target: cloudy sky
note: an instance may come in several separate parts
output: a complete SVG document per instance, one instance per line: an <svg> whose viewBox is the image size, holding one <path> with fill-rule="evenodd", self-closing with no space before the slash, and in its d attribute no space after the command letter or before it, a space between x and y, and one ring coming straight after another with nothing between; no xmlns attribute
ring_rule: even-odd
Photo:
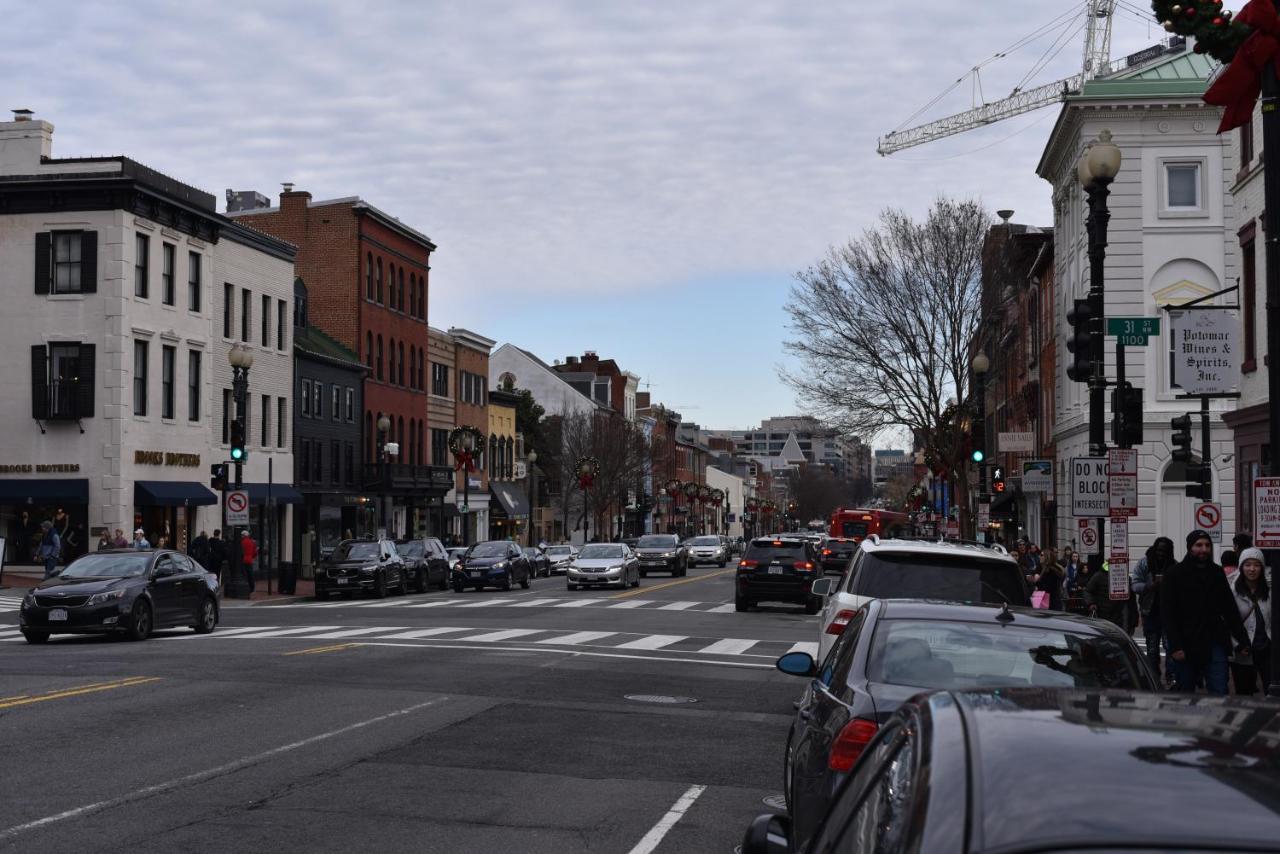
<svg viewBox="0 0 1280 854"><path fill-rule="evenodd" d="M936 194L981 197L990 209L1012 208L1018 221L1049 223L1049 189L1032 171L1057 111L1049 109L883 159L875 143L981 61L1063 14L1071 21L982 69L981 94L994 101L1042 63L1026 84L1049 82L1079 71L1084 0L882 3L661 0L639 3L527 0L523 2L287 2L155 3L25 3L6 11L8 39L0 63L8 107L28 107L56 125L55 157L122 153L220 196L229 187L275 195L285 180L321 199L358 194L436 240L429 309L435 327L462 326L533 350L549 361L592 348L641 376L656 397L709 427L745 427L804 407L776 377L788 328L783 306L794 273L872 222L886 204L921 213ZM1117 12L1113 57L1140 49L1164 35L1136 0ZM971 106L975 88L966 80L921 118L936 118Z"/></svg>

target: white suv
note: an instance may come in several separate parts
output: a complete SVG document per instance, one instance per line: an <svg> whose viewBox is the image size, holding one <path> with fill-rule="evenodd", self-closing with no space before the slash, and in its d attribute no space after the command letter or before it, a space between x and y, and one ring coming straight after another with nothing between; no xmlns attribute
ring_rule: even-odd
<svg viewBox="0 0 1280 854"><path fill-rule="evenodd" d="M850 620L865 603L872 599L925 599L1029 605L1029 594L1024 577L1016 562L1002 546L905 539L884 539L872 534L862 541L851 562L849 570L841 577L820 579L813 584L812 592L826 596L819 618L819 662L824 661L827 653Z"/></svg>

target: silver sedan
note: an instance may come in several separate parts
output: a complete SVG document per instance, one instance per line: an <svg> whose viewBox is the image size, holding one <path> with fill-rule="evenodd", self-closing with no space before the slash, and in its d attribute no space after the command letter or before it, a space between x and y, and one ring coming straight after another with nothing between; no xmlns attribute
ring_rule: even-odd
<svg viewBox="0 0 1280 854"><path fill-rule="evenodd" d="M622 588L639 586L639 564L632 550L624 544L589 544L584 546L567 569L566 580L568 590L575 590L580 586L616 586Z"/></svg>

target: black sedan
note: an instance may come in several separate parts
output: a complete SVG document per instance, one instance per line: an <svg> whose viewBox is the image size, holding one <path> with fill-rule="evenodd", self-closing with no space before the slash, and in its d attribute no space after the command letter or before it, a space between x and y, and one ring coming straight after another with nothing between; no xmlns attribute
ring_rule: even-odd
<svg viewBox="0 0 1280 854"><path fill-rule="evenodd" d="M414 590L421 593L432 587L442 590L447 589L449 574L449 562L447 553L440 541L433 537L424 538L396 540L396 550L404 562L406 574Z"/></svg>
<svg viewBox="0 0 1280 854"><path fill-rule="evenodd" d="M803 845L792 822L775 814L758 817L746 834L742 854L954 852L1212 852L1280 852L1280 704L1252 699L1073 689L1014 688L997 692L940 692L913 699L886 722Z"/></svg>
<svg viewBox="0 0 1280 854"><path fill-rule="evenodd" d="M405 565L391 540L343 540L317 569L315 580L315 597L324 600L334 593L369 592L379 598L385 598L391 590L407 593Z"/></svg>
<svg viewBox="0 0 1280 854"><path fill-rule="evenodd" d="M834 793L869 741L904 701L922 690L1022 687L1058 688L1063 687L1157 690L1157 684L1143 656L1128 635L1112 623L1055 612L919 600L872 600L854 614L820 668L807 653L790 653L777 661L781 671L810 679L788 736L784 762L784 792L791 811L794 836L802 842L808 839L827 810Z"/></svg>
<svg viewBox="0 0 1280 854"><path fill-rule="evenodd" d="M551 574L551 560L544 551L536 547L530 546L524 548L523 552L530 562L533 577L549 577Z"/></svg>
<svg viewBox="0 0 1280 854"><path fill-rule="evenodd" d="M53 633L122 633L132 640L144 640L156 629L187 625L202 634L215 630L219 619L218 580L185 555L167 550L107 550L86 555L69 564L58 576L43 581L22 600L19 617L20 630L29 643L45 643Z"/></svg>
<svg viewBox="0 0 1280 854"><path fill-rule="evenodd" d="M530 563L518 544L505 540L494 540L472 545L452 570L452 587L455 592L461 592L469 587L480 590L486 587L494 587L508 592L516 582L526 590L530 587L531 571Z"/></svg>

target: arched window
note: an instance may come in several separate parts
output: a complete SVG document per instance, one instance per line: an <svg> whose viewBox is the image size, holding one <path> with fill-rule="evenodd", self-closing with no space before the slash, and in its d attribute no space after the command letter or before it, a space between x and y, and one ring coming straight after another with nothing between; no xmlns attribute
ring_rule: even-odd
<svg viewBox="0 0 1280 854"><path fill-rule="evenodd" d="M377 338L377 354L375 372L376 379L380 381L383 380L383 357L384 353L382 337L380 333Z"/></svg>
<svg viewBox="0 0 1280 854"><path fill-rule="evenodd" d="M375 295L374 288L374 275L373 260L371 252L367 253L366 264L366 299L373 300Z"/></svg>
<svg viewBox="0 0 1280 854"><path fill-rule="evenodd" d="M425 278L420 278L418 282L418 304L419 308L418 317L425 320L427 316L427 309L425 297Z"/></svg>
<svg viewBox="0 0 1280 854"><path fill-rule="evenodd" d="M392 339L388 339L387 362L387 381L393 385L396 381L396 342Z"/></svg>
<svg viewBox="0 0 1280 854"><path fill-rule="evenodd" d="M495 475L494 464L496 458L497 444L497 440L496 436L491 435L489 442L489 458L487 461L487 469L490 479L493 480Z"/></svg>
<svg viewBox="0 0 1280 854"><path fill-rule="evenodd" d="M387 274L387 302L389 308L396 309L396 266L389 262Z"/></svg>
<svg viewBox="0 0 1280 854"><path fill-rule="evenodd" d="M397 298L398 304L398 309L403 312L405 309L405 277L404 270L402 267L398 272Z"/></svg>
<svg viewBox="0 0 1280 854"><path fill-rule="evenodd" d="M425 459L424 454L424 434L426 430L424 426L420 424L417 440L417 458L420 464L424 464Z"/></svg>
<svg viewBox="0 0 1280 854"><path fill-rule="evenodd" d="M365 358L365 364L372 369L374 365L373 336L372 332L367 332L366 335Z"/></svg>
<svg viewBox="0 0 1280 854"><path fill-rule="evenodd" d="M417 304L416 275L410 272L409 283L409 312L412 317L417 317L418 311Z"/></svg>
<svg viewBox="0 0 1280 854"><path fill-rule="evenodd" d="M413 345L410 345L409 350L408 372L409 376L409 388L416 389L416 351Z"/></svg>
<svg viewBox="0 0 1280 854"><path fill-rule="evenodd" d="M514 479L514 438L508 437L506 441L505 459L506 475L507 479Z"/></svg>
<svg viewBox="0 0 1280 854"><path fill-rule="evenodd" d="M412 465L414 461L412 455L414 444L416 437L416 421L411 418L408 425L408 439L401 451L402 459L401 461Z"/></svg>
<svg viewBox="0 0 1280 854"><path fill-rule="evenodd" d="M515 375L509 372L503 372L499 377L499 388L505 391L513 391L516 386L516 379Z"/></svg>
<svg viewBox="0 0 1280 854"><path fill-rule="evenodd" d="M384 302L383 277L382 261L380 257L376 261L376 300L379 304Z"/></svg>
<svg viewBox="0 0 1280 854"><path fill-rule="evenodd" d="M376 461L375 451L376 445L376 437L374 433L374 420L371 411L366 411L365 420L365 459L367 463L372 463Z"/></svg>
<svg viewBox="0 0 1280 854"><path fill-rule="evenodd" d="M404 430L405 428L403 416L392 420L396 430L396 442L401 445L400 453L404 454Z"/></svg>
<svg viewBox="0 0 1280 854"><path fill-rule="evenodd" d="M397 361L398 368L397 377L398 384L402 386L405 384L405 353L404 344L402 341L399 345Z"/></svg>

